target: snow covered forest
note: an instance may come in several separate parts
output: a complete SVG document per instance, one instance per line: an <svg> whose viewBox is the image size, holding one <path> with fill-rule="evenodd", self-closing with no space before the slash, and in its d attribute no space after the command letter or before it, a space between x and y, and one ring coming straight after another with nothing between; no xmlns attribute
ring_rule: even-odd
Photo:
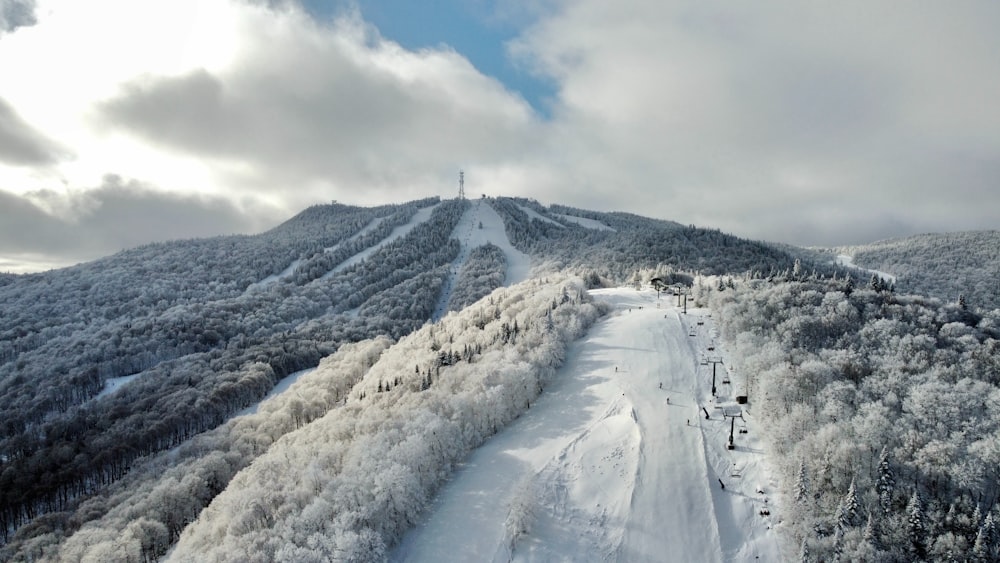
<svg viewBox="0 0 1000 563"><path fill-rule="evenodd" d="M960 297L971 308L994 309L1000 307L1000 231L971 231L956 233L928 234L884 241L860 246L834 249L840 253L850 255L858 266L891 273L895 276L900 290L909 293L936 296L945 301L957 301Z"/></svg>
<svg viewBox="0 0 1000 563"><path fill-rule="evenodd" d="M1000 310L979 314L935 298L903 295L842 279L795 278L783 280L744 279L730 285L708 286L705 297L719 314L726 344L736 361L736 371L745 373L753 411L770 429L767 435L774 464L784 483L787 533L801 548L799 558L815 561L998 561L1000 544L996 528L1000 479Z"/></svg>
<svg viewBox="0 0 1000 563"><path fill-rule="evenodd" d="M38 274L0 277L0 560L105 561L271 561L384 560L426 509L440 487L469 453L531 407L563 364L570 344L611 311L587 293L589 288L630 284L676 284L715 313L735 369L746 376L750 410L768 429L765 437L782 489L785 517L780 527L788 559L890 561L996 561L1000 454L999 313L986 307L979 290L969 290L970 301L913 294L907 272L893 291L857 269L835 265L823 254L794 251L709 230L621 213L601 213L519 199L445 200L435 198L367 209L337 204L314 206L265 234L167 242L135 248L98 261ZM897 262L879 262L878 269L903 271ZM859 251L855 263L875 268Z"/></svg>

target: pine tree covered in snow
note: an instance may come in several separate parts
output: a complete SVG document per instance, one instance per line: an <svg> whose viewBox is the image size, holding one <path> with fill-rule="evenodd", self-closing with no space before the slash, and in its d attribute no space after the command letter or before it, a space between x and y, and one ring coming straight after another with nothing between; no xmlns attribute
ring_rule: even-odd
<svg viewBox="0 0 1000 563"><path fill-rule="evenodd" d="M795 485L795 500L800 503L803 503L807 501L809 497L809 482L807 470L804 460L800 460L799 469L797 473Z"/></svg>
<svg viewBox="0 0 1000 563"><path fill-rule="evenodd" d="M984 562L995 561L998 553L998 543L997 530L993 516L993 511L989 511L984 519L977 533L971 554L976 562Z"/></svg>
<svg viewBox="0 0 1000 563"><path fill-rule="evenodd" d="M876 485L876 490L878 494L879 503L883 510L887 514L891 511L892 499L895 486L895 480L889 460L888 448L884 445L880 454L877 470L878 474Z"/></svg>
<svg viewBox="0 0 1000 563"><path fill-rule="evenodd" d="M847 492L842 499L838 507L836 519L836 525L841 528L850 528L858 525L858 513L859 507L855 483L853 478Z"/></svg>
<svg viewBox="0 0 1000 563"><path fill-rule="evenodd" d="M909 500L906 510L906 535L908 542L908 549L911 556L916 560L922 560L926 554L927 530L926 519L924 511L923 504L918 491L915 490Z"/></svg>

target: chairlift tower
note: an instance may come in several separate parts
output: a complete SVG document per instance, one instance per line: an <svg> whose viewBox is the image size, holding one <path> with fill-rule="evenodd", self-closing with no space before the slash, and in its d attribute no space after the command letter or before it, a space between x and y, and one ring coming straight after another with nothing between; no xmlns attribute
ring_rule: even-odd
<svg viewBox="0 0 1000 563"><path fill-rule="evenodd" d="M722 358L718 356L707 358L708 362L712 364L712 386L711 391L713 396L716 396L717 392L716 383L716 369L717 365L723 363Z"/></svg>
<svg viewBox="0 0 1000 563"><path fill-rule="evenodd" d="M742 415L742 410L735 410L727 413L724 408L723 414L725 418L731 418L731 427L729 436L727 444L727 449L731 450L735 449L734 439L735 421L737 417L745 421Z"/></svg>
<svg viewBox="0 0 1000 563"><path fill-rule="evenodd" d="M465 199L464 182L464 171L460 169L459 176L459 192L458 199Z"/></svg>

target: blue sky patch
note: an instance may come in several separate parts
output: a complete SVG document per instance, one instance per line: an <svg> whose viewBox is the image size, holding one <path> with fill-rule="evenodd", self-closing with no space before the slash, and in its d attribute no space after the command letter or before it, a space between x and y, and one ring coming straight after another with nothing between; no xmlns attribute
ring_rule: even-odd
<svg viewBox="0 0 1000 563"><path fill-rule="evenodd" d="M346 8L357 6L364 20L375 26L383 36L410 50L447 45L468 59L479 71L500 81L507 89L519 93L543 118L550 115L550 100L555 94L554 84L533 74L526 68L515 63L506 53L505 43L514 38L527 23L523 18L501 17L493 10L494 3L481 0L429 0L418 2L407 0L302 0L303 7L318 20L328 19Z"/></svg>

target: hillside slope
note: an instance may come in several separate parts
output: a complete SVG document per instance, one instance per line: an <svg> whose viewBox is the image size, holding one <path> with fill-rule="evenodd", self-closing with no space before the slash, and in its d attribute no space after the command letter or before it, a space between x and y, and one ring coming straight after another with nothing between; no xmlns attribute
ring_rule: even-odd
<svg viewBox="0 0 1000 563"><path fill-rule="evenodd" d="M780 272L792 269L794 258L767 245L711 231L626 214L593 212L504 198L469 201L430 199L374 208L327 205L311 207L266 234L151 244L91 263L40 274L0 277L0 407L6 415L0 424L0 537L8 552L57 545L87 523L106 517L148 484L137 469L171 451L214 429L226 436L217 448L235 453L222 465L203 468L213 485L190 493L174 514L188 518L218 494L233 475L268 449L264 444L247 453L223 427L234 414L254 406L288 375L313 367L348 344L384 337L394 342L451 312L458 312L499 287L524 279L532 269L543 277L569 271L587 275L588 284L625 281L641 269ZM166 524L169 542L175 540L183 528L174 519ZM189 450L193 459L218 461L202 450Z"/></svg>
<svg viewBox="0 0 1000 563"><path fill-rule="evenodd" d="M969 307L987 309L1000 308L1000 231L972 231L966 232L921 235L872 243L866 245L838 248L834 251L851 256L855 264L864 268L883 271L896 276L896 290L939 298L943 301L957 302L961 295Z"/></svg>
<svg viewBox="0 0 1000 563"><path fill-rule="evenodd" d="M643 561L662 560L666 553L675 561L776 561L782 558L771 522L780 517L764 491L772 488L755 423L747 412L739 422L749 432L738 434L736 450L726 450L729 423L715 403L736 413L732 392L738 381L720 377L719 402L711 400L711 369L698 361L715 342L711 322L700 309L685 316L665 298L658 300L654 290L608 289L591 291L596 300L607 303L616 311L569 348L566 363L529 411L473 453L435 499L428 512L390 556L393 561L491 560L496 561L541 561L564 560ZM712 419L704 419L701 406L711 409Z"/></svg>

